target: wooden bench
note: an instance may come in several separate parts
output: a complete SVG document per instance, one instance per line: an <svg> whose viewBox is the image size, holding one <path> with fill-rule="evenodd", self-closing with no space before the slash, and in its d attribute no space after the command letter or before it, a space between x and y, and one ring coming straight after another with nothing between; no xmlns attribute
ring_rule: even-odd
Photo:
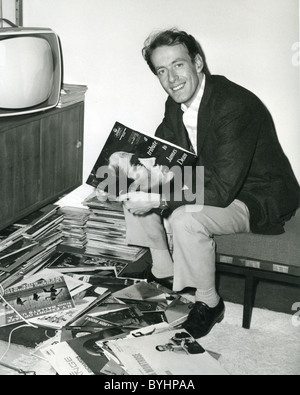
<svg viewBox="0 0 300 395"><path fill-rule="evenodd" d="M249 329L250 327L253 304L257 282L262 279L300 285L300 208L294 217L285 224L285 233L278 235L261 235L250 233L242 233L230 235L215 236L217 259L217 272L223 272L241 275L245 277L243 317L242 327Z"/></svg>

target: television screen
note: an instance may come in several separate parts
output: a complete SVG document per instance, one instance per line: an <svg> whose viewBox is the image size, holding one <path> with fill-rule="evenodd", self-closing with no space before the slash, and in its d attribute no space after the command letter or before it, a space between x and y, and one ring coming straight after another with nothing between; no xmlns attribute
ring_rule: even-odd
<svg viewBox="0 0 300 395"><path fill-rule="evenodd" d="M13 116L47 110L56 106L59 100L62 83L62 60L60 44L58 37L51 29L33 28L6 28L0 30L0 116Z"/></svg>

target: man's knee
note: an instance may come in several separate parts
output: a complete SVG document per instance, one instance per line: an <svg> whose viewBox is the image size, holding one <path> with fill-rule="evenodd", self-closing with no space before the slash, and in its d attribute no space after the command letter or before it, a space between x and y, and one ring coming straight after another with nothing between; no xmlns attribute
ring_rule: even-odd
<svg viewBox="0 0 300 395"><path fill-rule="evenodd" d="M174 233L178 232L178 234L183 232L192 233L202 233L208 236L210 235L205 225L205 219L203 215L203 221L201 221L201 212L199 211L197 215L197 221L193 215L193 211L184 209L189 206L181 206L174 211L170 217L169 221L173 232Z"/></svg>

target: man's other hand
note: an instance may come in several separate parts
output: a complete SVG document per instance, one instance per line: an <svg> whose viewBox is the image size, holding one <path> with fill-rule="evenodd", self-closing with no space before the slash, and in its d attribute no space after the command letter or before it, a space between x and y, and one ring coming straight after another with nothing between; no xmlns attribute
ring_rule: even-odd
<svg viewBox="0 0 300 395"><path fill-rule="evenodd" d="M119 196L118 201L121 201L129 212L136 215L144 215L151 211L151 210L155 208L159 208L161 203L161 199L160 194L152 193L148 193L140 191L141 192L130 192L123 194Z"/></svg>

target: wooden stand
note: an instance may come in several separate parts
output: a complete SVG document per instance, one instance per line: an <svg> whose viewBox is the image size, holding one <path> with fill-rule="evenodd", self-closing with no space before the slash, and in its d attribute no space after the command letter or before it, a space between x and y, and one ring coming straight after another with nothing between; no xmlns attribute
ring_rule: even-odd
<svg viewBox="0 0 300 395"><path fill-rule="evenodd" d="M69 192L82 184L83 150L84 106L84 101L61 109L56 108L52 110L25 116L2 118L0 124L0 200L1 204L0 217L0 229L4 228L41 207L58 199L64 194Z"/></svg>

